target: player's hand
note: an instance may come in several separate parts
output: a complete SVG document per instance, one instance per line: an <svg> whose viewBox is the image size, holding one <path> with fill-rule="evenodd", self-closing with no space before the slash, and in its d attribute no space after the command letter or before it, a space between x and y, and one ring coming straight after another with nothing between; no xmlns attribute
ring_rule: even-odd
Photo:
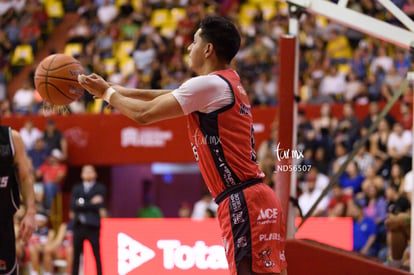
<svg viewBox="0 0 414 275"><path fill-rule="evenodd" d="M35 229L36 225L35 219L35 215L31 213L26 213L24 217L21 222L19 230L19 234L22 239L26 242L29 241L29 240L33 233Z"/></svg>
<svg viewBox="0 0 414 275"><path fill-rule="evenodd" d="M101 98L106 90L110 87L110 84L107 82L100 76L94 73L89 75L84 75L82 74L78 75L78 81L80 85L88 91L88 92L96 97Z"/></svg>

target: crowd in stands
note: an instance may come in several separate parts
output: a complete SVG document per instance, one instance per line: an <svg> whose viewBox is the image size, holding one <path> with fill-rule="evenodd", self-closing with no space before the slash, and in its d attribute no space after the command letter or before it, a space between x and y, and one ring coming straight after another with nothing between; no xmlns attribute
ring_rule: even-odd
<svg viewBox="0 0 414 275"><path fill-rule="evenodd" d="M409 265L408 259L397 258L391 252L390 233L385 225L387 218L391 215L410 212L411 196L413 186L412 155L413 138L412 129L412 114L406 122L404 116L388 115L381 120L376 131L370 135L366 143L361 143L361 148L356 148L363 135L372 125L379 115L380 110L378 101L372 101L368 104L370 113L362 119L356 117L351 103L343 103L343 115L337 119L330 114L330 104L324 103L320 108L320 117L312 121L302 117L299 122L298 129L298 148L303 154L303 158L299 159L295 165L302 167L302 172L298 172L298 216L306 216L325 189L330 191L317 205L310 217L352 217L354 222L353 226L354 238L354 250L363 254L379 258L393 266ZM275 142L265 141L263 145L268 151L257 156L263 156L265 161L259 161L265 171L275 171L274 160L272 165L265 158L275 160ZM404 113L408 103L403 103L400 108L400 112ZM355 149L355 156L348 161L348 157ZM272 184L272 176L268 184ZM330 190L327 185L333 185Z"/></svg>
<svg viewBox="0 0 414 275"><path fill-rule="evenodd" d="M242 35L242 47L233 64L241 75L253 105L277 105L278 91L279 51L278 42L280 35L285 34L288 28L287 3L272 1L198 1L116 1L62 1L61 8L68 7L69 11L77 13L79 17L66 35L66 46L57 51L72 55L81 61L87 73L96 72L112 82L131 87L173 89L192 74L186 68L187 49L199 19L209 14L222 14L233 19L238 25ZM299 38L300 48L300 96L302 104L311 104L352 102L363 105L372 100L388 100L397 91L411 66L411 54L406 50L329 21L320 16L307 14L301 17ZM22 11L26 19L16 22L15 17L17 12L13 10L10 19L2 23L2 58L4 65L1 70L0 82L4 91L14 67L13 58L19 45L30 45L34 54L53 29L48 22L53 21L48 14L49 6L30 0ZM22 83L20 89L8 95L3 92L2 103L2 112L19 113L37 113L42 111L45 104L35 90L31 74L27 82ZM361 1L349 1L350 8L396 24L396 20L378 4L371 0ZM91 112L95 113L117 111L103 108L105 103L86 95L69 106L69 111L74 113ZM393 1L410 16L414 5L409 1ZM40 31L28 31L34 37L26 38L23 32L26 23L34 28L37 24ZM58 49L50 49L51 54ZM28 61L34 67L34 61ZM45 35L34 35L39 32Z"/></svg>
<svg viewBox="0 0 414 275"><path fill-rule="evenodd" d="M58 51L72 55L83 63L86 73L97 72L112 82L130 87L174 89L192 74L186 67L187 49L199 19L209 14L222 14L237 22L242 36L242 46L232 65L238 70L253 106L272 106L278 104L279 57L279 36L288 32L288 8L284 2L247 0L203 1L199 0L167 1L110 0L50 1L24 0L0 1L0 114L4 116L42 113L46 104L35 90L32 74L13 95L6 87L22 65L35 66L33 57L66 12L76 12L79 17L67 34L66 47ZM321 104L319 117L310 121L302 110L298 115L298 149L303 152L304 157L299 164L309 165L310 171L298 175L298 199L301 212L305 215L339 169L355 146L379 115L381 102L387 102L400 88L408 72L414 68L409 51L342 26L316 15L304 14L300 21L299 98L302 105ZM411 168L412 126L412 88L410 84L399 101L400 111L398 117L389 115L379 122L378 128L361 148L340 176L332 189L313 212L313 216L351 216L354 220L354 251L381 258L385 261L391 257L385 222L388 215L409 211L413 180ZM65 141L55 133L50 137L34 128L29 121L21 132L40 179L47 179L45 165L54 166L67 157ZM272 138L258 147L258 159L267 176L266 181L272 185L278 124L277 119L272 126ZM350 0L347 7L399 26L398 21L378 3L372 0ZM104 102L86 94L67 108L72 113L109 113L117 111L106 107ZM414 18L414 0L393 0L409 17ZM360 119L354 113L354 104L366 104L370 114ZM48 186L46 182L43 187L47 198L45 208L50 207L50 198L56 191L56 185ZM343 115L337 118L332 115L331 106L334 102L342 104ZM190 216L189 205L183 205L182 216ZM46 145L51 142L57 145L59 152Z"/></svg>

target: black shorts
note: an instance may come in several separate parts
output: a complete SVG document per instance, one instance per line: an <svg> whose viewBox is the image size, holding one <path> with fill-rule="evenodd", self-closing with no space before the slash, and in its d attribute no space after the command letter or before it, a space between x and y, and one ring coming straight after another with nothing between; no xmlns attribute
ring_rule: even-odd
<svg viewBox="0 0 414 275"><path fill-rule="evenodd" d="M13 217L5 221L0 221L0 229L1 227L0 234L0 275L18 275L18 268L16 256L16 251L15 234L14 230Z"/></svg>

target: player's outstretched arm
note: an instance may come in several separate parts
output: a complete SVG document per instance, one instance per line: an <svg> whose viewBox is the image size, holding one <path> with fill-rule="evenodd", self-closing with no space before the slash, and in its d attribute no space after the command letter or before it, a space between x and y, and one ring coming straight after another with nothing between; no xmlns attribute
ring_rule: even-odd
<svg viewBox="0 0 414 275"><path fill-rule="evenodd" d="M126 116L142 124L147 124L184 115L180 105L170 91L159 95L151 100L144 100L128 97L119 92L113 87L111 92L109 93L110 84L101 77L95 74L92 74L87 76L83 75L79 76L79 83L91 94L99 98L103 98L108 102L110 99L110 104Z"/></svg>
<svg viewBox="0 0 414 275"><path fill-rule="evenodd" d="M155 89L138 89L128 88L118 85L111 85L114 89L122 95L126 97L128 97L142 100L147 101L152 100L159 96L173 92L171 91L173 90Z"/></svg>
<svg viewBox="0 0 414 275"><path fill-rule="evenodd" d="M172 90L158 89L142 89L128 88L120 85L107 82L100 76L96 74L92 74L88 76L93 78L96 79L100 79L105 82L112 87L118 92L123 95L123 96L142 100L147 101L151 100L159 96L172 92ZM86 75L79 75L78 78L79 83L81 83L84 78L85 80Z"/></svg>
<svg viewBox="0 0 414 275"><path fill-rule="evenodd" d="M32 234L35 228L35 217L36 211L34 191L34 176L32 167L31 163L26 154L24 144L22 139L20 135L16 130L12 130L12 136L13 142L15 149L15 155L14 159L17 166L18 172L18 177L20 188L23 198L26 209L26 212L21 224L20 233L23 239L27 241Z"/></svg>

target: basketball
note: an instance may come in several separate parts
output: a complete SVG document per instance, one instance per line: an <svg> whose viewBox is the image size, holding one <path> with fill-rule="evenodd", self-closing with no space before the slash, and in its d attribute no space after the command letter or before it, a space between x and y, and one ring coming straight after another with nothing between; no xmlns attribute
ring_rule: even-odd
<svg viewBox="0 0 414 275"><path fill-rule="evenodd" d="M35 71L34 80L35 86L41 97L46 101L54 105L60 106L63 105L67 105L76 100L83 94L84 90L79 84L77 79L79 74L84 74L84 69L80 62L71 56L63 54L54 54L46 57L39 63Z"/></svg>

